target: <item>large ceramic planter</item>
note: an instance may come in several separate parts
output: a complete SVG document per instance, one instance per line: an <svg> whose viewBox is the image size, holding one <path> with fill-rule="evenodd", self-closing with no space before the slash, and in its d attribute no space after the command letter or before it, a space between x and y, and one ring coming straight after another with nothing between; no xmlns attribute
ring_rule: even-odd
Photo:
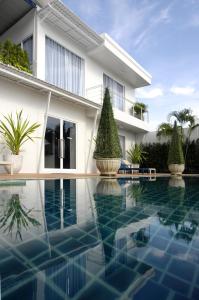
<svg viewBox="0 0 199 300"><path fill-rule="evenodd" d="M121 194L121 188L120 184L119 184L117 179L109 178L102 178L97 185L96 189L96 193L99 195L109 195L120 196Z"/></svg>
<svg viewBox="0 0 199 300"><path fill-rule="evenodd" d="M184 164L172 164L168 165L168 168L172 175L181 175L183 172L185 167Z"/></svg>
<svg viewBox="0 0 199 300"><path fill-rule="evenodd" d="M12 162L13 164L13 173L19 173L20 169L21 171L23 160L23 156L21 155L6 154L5 156L4 154L4 160L7 161ZM10 172L10 166L4 166L4 167L9 174Z"/></svg>
<svg viewBox="0 0 199 300"><path fill-rule="evenodd" d="M98 159L96 160L96 164L97 168L102 176L113 176L117 174L118 170L119 169L121 164L121 160L119 159L105 158L107 159Z"/></svg>
<svg viewBox="0 0 199 300"><path fill-rule="evenodd" d="M174 187L179 188L179 187L181 188L185 188L185 182L183 178L181 177L183 176L171 176L170 180L169 181L169 185L170 187Z"/></svg>

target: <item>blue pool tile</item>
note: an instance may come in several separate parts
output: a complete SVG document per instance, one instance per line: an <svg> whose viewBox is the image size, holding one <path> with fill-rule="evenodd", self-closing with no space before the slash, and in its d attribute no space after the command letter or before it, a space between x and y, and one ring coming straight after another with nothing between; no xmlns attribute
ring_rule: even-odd
<svg viewBox="0 0 199 300"><path fill-rule="evenodd" d="M169 292L169 289L166 288L153 282L152 280L148 280L148 282L146 282L142 287L143 282L142 281L140 282L141 288L137 290L134 294L134 291L131 292L129 296L130 298L131 296L132 300L153 300L157 299L166 300L168 296Z"/></svg>
<svg viewBox="0 0 199 300"><path fill-rule="evenodd" d="M193 239L192 245L193 247L199 249L199 238L198 238L194 240Z"/></svg>
<svg viewBox="0 0 199 300"><path fill-rule="evenodd" d="M169 254L179 256L177 255L181 256L179 255L185 255L187 253L188 249L188 247L186 247L178 243L174 242L173 241L167 250L167 254L168 252Z"/></svg>
<svg viewBox="0 0 199 300"><path fill-rule="evenodd" d="M195 249L192 248L189 252L188 255L188 260L194 263L199 264L199 250Z"/></svg>
<svg viewBox="0 0 199 300"><path fill-rule="evenodd" d="M112 286L114 288L120 292L124 292L131 284L133 284L136 279L138 279L139 275L138 277L139 274L128 268L123 265L115 263L111 264L108 269L107 267L101 276L101 279L107 283L107 284Z"/></svg>
<svg viewBox="0 0 199 300"><path fill-rule="evenodd" d="M172 299L173 300L189 300L191 299L184 296L177 293L176 293Z"/></svg>
<svg viewBox="0 0 199 300"><path fill-rule="evenodd" d="M188 281L192 281L194 274L194 273L196 269L195 265L189 262L174 258L171 263L168 269L169 272L183 279Z"/></svg>
<svg viewBox="0 0 199 300"><path fill-rule="evenodd" d="M158 249L153 249L151 250L150 250L146 257L145 256L144 260L146 263L151 265L160 269L162 269L166 268L171 258L170 255L166 254L165 252Z"/></svg>
<svg viewBox="0 0 199 300"><path fill-rule="evenodd" d="M199 299L199 287L195 287L192 294L192 299L197 300Z"/></svg>
<svg viewBox="0 0 199 300"><path fill-rule="evenodd" d="M189 291L189 285L183 281L176 278L172 276L168 275L166 275L163 279L162 283L165 287L166 286L176 292L178 292L186 296L187 296L187 295Z"/></svg>
<svg viewBox="0 0 199 300"><path fill-rule="evenodd" d="M84 293L77 298L79 300L106 300L104 299L110 300L114 300L119 299L119 295L121 295L115 291L115 292L109 289L100 283L96 282L95 283L88 287L84 292Z"/></svg>
<svg viewBox="0 0 199 300"><path fill-rule="evenodd" d="M168 240L160 237L161 236L156 235L150 242L150 245L161 250L165 250L169 242Z"/></svg>

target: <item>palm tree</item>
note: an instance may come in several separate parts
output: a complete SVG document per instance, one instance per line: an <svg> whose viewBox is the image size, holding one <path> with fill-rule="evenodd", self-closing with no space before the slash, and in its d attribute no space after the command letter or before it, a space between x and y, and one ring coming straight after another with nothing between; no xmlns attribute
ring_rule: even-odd
<svg viewBox="0 0 199 300"><path fill-rule="evenodd" d="M169 123L161 123L158 128L157 130L157 134L155 135L159 138L164 137L171 137L172 135L173 130L173 126Z"/></svg>
<svg viewBox="0 0 199 300"><path fill-rule="evenodd" d="M188 130L186 138L186 147L184 157L185 157L185 161L186 163L186 159L190 142L191 135L195 128L197 128L199 125L198 123L195 123L195 119L193 113L191 109L186 109L185 107L185 109L178 111L173 111L168 115L168 119L169 123L161 123L158 128L156 136L159 138L163 137L167 137L169 138L172 136L173 128L171 121L172 118L175 118L179 124L179 128L182 139L183 143L185 139L183 128L186 125L188 125Z"/></svg>
<svg viewBox="0 0 199 300"><path fill-rule="evenodd" d="M180 125L181 135L184 141L183 126L188 125L190 129L194 124L195 126L195 120L191 109L186 109L185 107L185 109L178 111L172 111L168 116L168 121L169 121L174 117Z"/></svg>

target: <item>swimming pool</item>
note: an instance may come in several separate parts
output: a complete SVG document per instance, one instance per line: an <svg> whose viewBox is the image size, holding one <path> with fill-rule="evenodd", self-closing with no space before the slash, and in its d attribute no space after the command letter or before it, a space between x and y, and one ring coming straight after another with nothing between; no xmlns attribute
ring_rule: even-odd
<svg viewBox="0 0 199 300"><path fill-rule="evenodd" d="M0 181L0 271L1 299L45 300L78 299L96 300L100 299L171 300L199 299L199 178L195 177L182 179L152 178L139 178L101 179L97 178L65 180L34 180L10 182Z"/></svg>

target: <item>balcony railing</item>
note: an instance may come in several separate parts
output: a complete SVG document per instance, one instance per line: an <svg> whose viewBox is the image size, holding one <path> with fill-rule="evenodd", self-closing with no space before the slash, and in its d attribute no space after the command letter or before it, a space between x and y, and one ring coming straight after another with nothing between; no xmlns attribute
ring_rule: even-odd
<svg viewBox="0 0 199 300"><path fill-rule="evenodd" d="M135 105L138 100L135 102L126 98L126 97L120 94L115 93L111 91L110 92L111 100L113 108L123 111L132 116L145 122L149 122L149 115L148 111L143 111L141 107L140 113L141 114L137 115L134 109ZM86 90L86 98L101 105L103 104L104 89L103 85L97 85Z"/></svg>

